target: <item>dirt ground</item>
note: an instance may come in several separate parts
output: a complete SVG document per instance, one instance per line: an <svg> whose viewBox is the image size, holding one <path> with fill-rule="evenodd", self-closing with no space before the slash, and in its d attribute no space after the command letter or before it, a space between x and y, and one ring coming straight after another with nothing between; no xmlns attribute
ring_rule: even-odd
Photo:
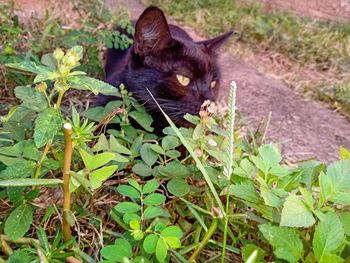
<svg viewBox="0 0 350 263"><path fill-rule="evenodd" d="M281 147L285 157L292 162L314 158L326 162L330 162L339 159L339 147L343 146L350 149L350 123L345 117L313 101L308 101L284 85L278 80L267 76L259 72L255 64L248 64L234 57L229 52L223 52L220 59L220 63L222 67L222 83L220 95L220 100L224 100L227 96L229 85L232 80L236 81L238 86L237 97L238 110L254 125L271 114L271 118L267 133L267 140L278 143ZM132 19L137 19L145 7L137 0L106 0L107 4L114 8L128 7ZM26 0L16 0L15 2L25 10L24 16L28 16L31 11L36 11L39 15L44 13L45 9L51 1L47 0L34 1ZM195 40L203 39L193 29L186 27L185 28Z"/></svg>

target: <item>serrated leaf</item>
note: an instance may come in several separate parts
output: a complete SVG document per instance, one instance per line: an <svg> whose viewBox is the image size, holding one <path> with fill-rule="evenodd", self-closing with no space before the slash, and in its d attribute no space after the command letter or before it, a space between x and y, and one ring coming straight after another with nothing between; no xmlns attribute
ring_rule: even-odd
<svg viewBox="0 0 350 263"><path fill-rule="evenodd" d="M55 72L42 72L44 73L40 73L34 78L33 82L34 84L48 80L55 80L59 78L60 77L59 73Z"/></svg>
<svg viewBox="0 0 350 263"><path fill-rule="evenodd" d="M36 74L45 73L45 72L49 72L48 68L41 66L40 66L33 62L29 61L22 61L18 63L9 63L5 65L7 67L16 69L29 72Z"/></svg>
<svg viewBox="0 0 350 263"><path fill-rule="evenodd" d="M151 126L151 125L153 121L152 117L147 113L145 112L135 111L133 111L129 113L129 116L135 120L142 128L149 132L152 132L153 130L153 128Z"/></svg>
<svg viewBox="0 0 350 263"><path fill-rule="evenodd" d="M46 98L45 98L44 94L28 86L19 86L15 88L15 93L16 97L22 100L22 105L27 108L31 109L37 112L39 112L47 108L48 107L48 103Z"/></svg>
<svg viewBox="0 0 350 263"><path fill-rule="evenodd" d="M140 211L141 208L140 205L137 204L132 202L123 202L118 204L113 208L117 211L123 214L126 213L132 213Z"/></svg>
<svg viewBox="0 0 350 263"><path fill-rule="evenodd" d="M143 186L142 192L143 194L147 194L153 192L158 189L159 185L159 183L155 180L154 179L149 181Z"/></svg>
<svg viewBox="0 0 350 263"><path fill-rule="evenodd" d="M315 219L312 214L312 212L310 209L298 196L294 195L289 195L291 196L287 197L282 210L280 226L299 227L307 227L311 226L315 223Z"/></svg>
<svg viewBox="0 0 350 263"><path fill-rule="evenodd" d="M6 167L4 170L0 171L0 178L2 179L6 179L21 178L30 177L34 172L36 165L35 161L23 160L19 162L18 162Z"/></svg>
<svg viewBox="0 0 350 263"><path fill-rule="evenodd" d="M348 236L350 236L350 212L344 212L339 215L340 221L341 221L343 225L344 233Z"/></svg>
<svg viewBox="0 0 350 263"><path fill-rule="evenodd" d="M186 181L187 180L185 180L181 178L173 178L175 179L171 179L167 184L167 188L170 193L178 197L180 197L184 196L190 192L190 188Z"/></svg>
<svg viewBox="0 0 350 263"><path fill-rule="evenodd" d="M344 233L343 226L339 218L336 214L332 212L328 212L325 216L323 221L319 222L315 230L313 241L313 249L316 258L318 262L322 263L326 263L330 262L327 259L329 255L338 252L338 249L343 245L345 241L345 237Z"/></svg>
<svg viewBox="0 0 350 263"><path fill-rule="evenodd" d="M117 170L118 166L116 165L112 165L110 166L106 166L98 169L91 172L89 178L91 185L92 188L95 189L99 188L106 179L107 179Z"/></svg>
<svg viewBox="0 0 350 263"><path fill-rule="evenodd" d="M153 254L155 252L157 244L159 238L158 236L154 234L151 234L145 237L143 244L143 247L147 254Z"/></svg>
<svg viewBox="0 0 350 263"><path fill-rule="evenodd" d="M35 122L34 137L34 141L36 145L37 149L43 146L53 139L53 138L62 127L62 123L63 123L61 115L59 111L55 110L52 108L48 108L40 112Z"/></svg>
<svg viewBox="0 0 350 263"><path fill-rule="evenodd" d="M141 146L140 152L142 160L149 166L151 167L157 160L158 158L157 154L151 149L151 144L147 143Z"/></svg>
<svg viewBox="0 0 350 263"><path fill-rule="evenodd" d="M324 172L321 172L319 178L319 182L321 193L323 198L328 199L330 198L333 192L333 187L332 182Z"/></svg>
<svg viewBox="0 0 350 263"><path fill-rule="evenodd" d="M16 240L24 236L27 231L28 231L33 220L33 212L31 206L27 204L24 204L19 206L14 210L13 210L7 219L5 223L5 225L4 229L5 233L10 239L15 240Z"/></svg>
<svg viewBox="0 0 350 263"><path fill-rule="evenodd" d="M246 201L257 203L261 202L261 200L257 194L254 185L251 181L246 181L248 182L243 182L238 184L232 185L230 185L228 189L228 193L229 195L233 195Z"/></svg>
<svg viewBox="0 0 350 263"><path fill-rule="evenodd" d="M161 238L159 238L157 242L156 249L156 257L158 261L162 262L166 259L167 255L168 247L164 240Z"/></svg>
<svg viewBox="0 0 350 263"><path fill-rule="evenodd" d="M111 96L121 97L121 95L117 88L103 81L95 79L90 77L84 76L69 76L68 79L70 84L72 88L80 90L88 90L95 94L96 95L100 93L107 95L113 95Z"/></svg>
<svg viewBox="0 0 350 263"><path fill-rule="evenodd" d="M120 185L117 187L117 191L124 196L129 197L135 199L139 199L140 197L140 192L133 187L132 186L124 185Z"/></svg>
<svg viewBox="0 0 350 263"><path fill-rule="evenodd" d="M143 201L145 205L150 205L157 206L163 204L165 202L166 198L163 194L158 193L154 193L149 195Z"/></svg>
<svg viewBox="0 0 350 263"><path fill-rule="evenodd" d="M267 224L259 225L259 230L272 246L274 249L274 253L277 258L285 260L289 262L297 262L302 257L303 253L303 245L295 229L284 227L275 226Z"/></svg>
<svg viewBox="0 0 350 263"><path fill-rule="evenodd" d="M272 167L274 165L279 164L279 163L282 159L282 158L278 149L276 145L272 144L265 144L259 147L259 153L261 157L264 161L267 164Z"/></svg>
<svg viewBox="0 0 350 263"><path fill-rule="evenodd" d="M146 219L150 219L161 216L164 214L164 210L161 208L160 207L148 206L144 211L144 218Z"/></svg>
<svg viewBox="0 0 350 263"><path fill-rule="evenodd" d="M147 165L144 163L140 162L140 163L135 164L132 169L132 171L138 175L145 177L152 175L152 168L151 168Z"/></svg>
<svg viewBox="0 0 350 263"><path fill-rule="evenodd" d="M350 160L343 160L341 161L337 161L331 164L327 167L327 171L326 173L329 178L332 182L332 184L335 190L339 191L348 190L350 189L350 175L349 177L350 171Z"/></svg>

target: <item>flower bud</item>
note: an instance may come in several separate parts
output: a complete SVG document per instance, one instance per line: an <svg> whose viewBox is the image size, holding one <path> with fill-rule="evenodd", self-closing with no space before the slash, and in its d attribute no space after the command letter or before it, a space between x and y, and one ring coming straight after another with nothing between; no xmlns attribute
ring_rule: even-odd
<svg viewBox="0 0 350 263"><path fill-rule="evenodd" d="M59 48L57 49L53 52L53 55L56 60L56 61L60 61L64 56L64 52L62 51L63 50Z"/></svg>
<svg viewBox="0 0 350 263"><path fill-rule="evenodd" d="M35 88L39 91L43 93L45 93L45 92L47 89L47 84L44 82L39 82L41 83L37 84Z"/></svg>

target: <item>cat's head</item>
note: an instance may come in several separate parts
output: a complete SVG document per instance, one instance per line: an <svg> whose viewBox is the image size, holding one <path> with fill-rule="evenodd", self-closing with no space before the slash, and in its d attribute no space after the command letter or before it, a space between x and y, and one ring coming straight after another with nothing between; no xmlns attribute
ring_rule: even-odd
<svg viewBox="0 0 350 263"><path fill-rule="evenodd" d="M179 28L168 24L162 11L155 7L150 7L145 10L136 23L134 42L131 53L128 78L127 82L133 82L130 86L135 97L145 103L146 108L152 112L157 112L159 109L146 90L148 88L163 109L172 119L177 125L186 126L189 124L182 118L187 113L198 115L202 103L206 100L215 101L218 92L220 79L219 68L216 61L219 49L228 39L232 32L227 33L213 39L199 42L195 42L188 36L186 32Z"/></svg>

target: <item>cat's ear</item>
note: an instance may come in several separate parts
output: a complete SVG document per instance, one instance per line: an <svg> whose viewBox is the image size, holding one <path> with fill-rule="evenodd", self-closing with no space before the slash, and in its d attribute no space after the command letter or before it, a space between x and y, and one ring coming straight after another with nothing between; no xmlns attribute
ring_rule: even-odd
<svg viewBox="0 0 350 263"><path fill-rule="evenodd" d="M228 32L215 38L199 42L199 43L203 45L209 50L215 53L219 50L221 46L225 44L228 41L229 37L234 33L231 31L229 32Z"/></svg>
<svg viewBox="0 0 350 263"><path fill-rule="evenodd" d="M151 6L146 9L142 14L138 20L136 24L135 30L134 47L134 52L139 55L144 56L151 54L155 54L164 48L170 45L172 39L168 25L165 17L163 13L159 8Z"/></svg>

